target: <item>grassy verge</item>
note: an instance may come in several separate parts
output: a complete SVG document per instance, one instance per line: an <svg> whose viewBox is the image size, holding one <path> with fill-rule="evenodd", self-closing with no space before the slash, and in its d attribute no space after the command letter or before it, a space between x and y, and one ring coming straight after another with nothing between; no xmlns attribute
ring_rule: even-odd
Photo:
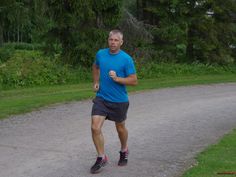
<svg viewBox="0 0 236 177"><path fill-rule="evenodd" d="M93 97L92 87L91 83L85 83L83 84L72 85L52 86L41 87L29 88L21 89L7 90L0 92L0 119L6 118L11 115L29 112L38 108L52 104L58 103L62 103L72 101L76 101ZM134 87L128 87L129 91L137 91L149 89L155 89L159 88L180 86L185 85L206 84L213 83L232 82L236 82L236 74L228 74L226 75L214 75L198 76L172 77L167 77L152 79L140 80L138 86Z"/></svg>
<svg viewBox="0 0 236 177"><path fill-rule="evenodd" d="M29 88L13 90L2 91L0 94L0 119L5 118L11 115L23 113L31 111L41 107L56 103L61 103L76 100L80 100L91 97L93 94L91 91L91 84L81 84L77 85L73 85L53 86L41 87Z"/></svg>
<svg viewBox="0 0 236 177"><path fill-rule="evenodd" d="M225 136L218 144L210 146L208 149L201 153L197 156L198 165L192 168L186 172L183 176L184 177L223 177L236 176L236 128L233 132Z"/></svg>

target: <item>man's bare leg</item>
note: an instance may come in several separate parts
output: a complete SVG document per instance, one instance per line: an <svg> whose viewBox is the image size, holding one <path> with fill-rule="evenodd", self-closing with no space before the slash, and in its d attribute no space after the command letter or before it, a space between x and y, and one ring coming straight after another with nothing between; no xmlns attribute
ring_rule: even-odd
<svg viewBox="0 0 236 177"><path fill-rule="evenodd" d="M121 166L126 166L128 162L128 155L129 153L127 145L128 136L128 132L125 126L125 122L121 122L123 123L116 123L116 127L120 141L121 145L120 158L118 162L118 165Z"/></svg>
<svg viewBox="0 0 236 177"><path fill-rule="evenodd" d="M97 151L98 156L103 156L104 154L104 138L102 132L102 127L105 120L105 117L103 116L95 115L93 116L92 117L91 126L92 136L95 147Z"/></svg>
<svg viewBox="0 0 236 177"><path fill-rule="evenodd" d="M127 150L127 145L128 135L128 131L125 126L125 121L124 121L120 123L116 123L116 127L120 141L121 145L121 149L122 151Z"/></svg>

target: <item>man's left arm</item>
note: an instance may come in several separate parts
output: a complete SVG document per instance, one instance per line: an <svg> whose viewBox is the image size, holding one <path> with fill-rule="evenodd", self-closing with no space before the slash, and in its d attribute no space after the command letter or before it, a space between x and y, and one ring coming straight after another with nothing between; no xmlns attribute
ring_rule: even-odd
<svg viewBox="0 0 236 177"><path fill-rule="evenodd" d="M117 77L116 72L114 71L110 71L109 74L112 79L116 82L120 84L127 85L129 85L134 86L138 84L137 77L137 75L136 74L132 74L124 78L120 77Z"/></svg>

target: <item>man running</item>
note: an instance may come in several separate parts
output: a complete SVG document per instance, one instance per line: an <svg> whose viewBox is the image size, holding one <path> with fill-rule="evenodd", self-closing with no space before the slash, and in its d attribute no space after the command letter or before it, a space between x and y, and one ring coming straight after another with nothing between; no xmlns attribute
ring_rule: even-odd
<svg viewBox="0 0 236 177"><path fill-rule="evenodd" d="M107 119L115 122L116 128L121 145L120 153L120 157L118 163L119 166L123 166L127 165L128 161L128 147L127 142L128 136L128 132L125 125L125 122L129 105L128 95L126 89L126 85L137 85L137 79L136 72L132 57L122 50L121 49L123 42L123 33L119 30L112 30L109 34L108 40L108 44L109 48L99 50L96 55L95 61L92 67L93 79L93 88L96 92L96 97L93 101L92 113L91 114L92 118L91 123L92 138L97 152L97 158L95 164L91 168L91 173L96 173L100 172L102 168L107 164L108 158L104 151L104 138L101 130L104 122Z"/></svg>

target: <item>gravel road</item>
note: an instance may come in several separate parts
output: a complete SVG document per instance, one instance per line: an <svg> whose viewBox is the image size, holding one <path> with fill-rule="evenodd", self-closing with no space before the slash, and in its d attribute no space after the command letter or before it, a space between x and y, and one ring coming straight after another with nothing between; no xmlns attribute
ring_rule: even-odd
<svg viewBox="0 0 236 177"><path fill-rule="evenodd" d="M92 175L89 172L90 167L94 162L96 154L92 141L90 129L90 112L92 104L91 100L69 103L61 105L56 105L41 109L27 114L16 116L0 121L0 177L7 177L112 177L177 177L182 175L183 171L195 164L194 157L206 147L217 142L223 135L229 132L236 127L236 83L229 84L220 84L201 86L202 85L186 87L170 88L134 93L130 94L130 108L128 114L127 126L129 131L129 145L130 153L128 167L118 167L117 162L119 155L118 151L120 147L116 131L113 123L109 121L105 122L103 129L106 142L106 151L109 157L109 163L100 174Z"/></svg>

